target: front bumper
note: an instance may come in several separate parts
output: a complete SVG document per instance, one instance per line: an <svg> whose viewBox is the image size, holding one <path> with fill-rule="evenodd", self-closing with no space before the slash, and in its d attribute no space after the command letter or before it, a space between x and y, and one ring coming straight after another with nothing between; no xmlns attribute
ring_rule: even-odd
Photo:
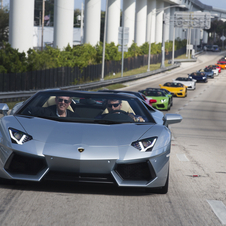
<svg viewBox="0 0 226 226"><path fill-rule="evenodd" d="M4 178L8 179L32 181L50 180L61 181L81 182L118 184L118 186L143 187L159 187L164 186L167 178L170 150L170 146L168 146L165 151L160 155L150 158L129 160L123 161L108 159L110 160L81 160L61 158L46 156L42 157L23 153L13 152L12 153L6 162L3 168L4 174L5 172Z"/></svg>

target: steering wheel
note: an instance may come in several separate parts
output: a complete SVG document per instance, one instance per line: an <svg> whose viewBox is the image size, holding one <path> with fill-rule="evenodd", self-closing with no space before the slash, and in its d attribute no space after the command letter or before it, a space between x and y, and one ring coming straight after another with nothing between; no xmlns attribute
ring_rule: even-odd
<svg viewBox="0 0 226 226"><path fill-rule="evenodd" d="M125 115L128 115L128 113L122 110L113 110L108 113L110 114L120 113L121 115L121 113Z"/></svg>

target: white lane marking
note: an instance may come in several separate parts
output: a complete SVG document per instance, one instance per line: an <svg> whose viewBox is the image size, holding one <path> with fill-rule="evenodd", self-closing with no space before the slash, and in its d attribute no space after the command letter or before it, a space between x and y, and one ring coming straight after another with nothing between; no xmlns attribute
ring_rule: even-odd
<svg viewBox="0 0 226 226"><path fill-rule="evenodd" d="M176 155L180 162L181 161L189 161L189 160L186 156L185 154L176 154Z"/></svg>
<svg viewBox="0 0 226 226"><path fill-rule="evenodd" d="M207 201L211 207L213 211L219 219L223 225L226 225L226 207L223 203L222 201L214 200L207 200Z"/></svg>

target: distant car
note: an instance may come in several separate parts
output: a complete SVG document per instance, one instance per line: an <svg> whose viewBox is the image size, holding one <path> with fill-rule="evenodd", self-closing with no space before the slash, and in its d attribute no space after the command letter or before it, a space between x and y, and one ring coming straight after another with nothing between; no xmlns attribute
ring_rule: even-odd
<svg viewBox="0 0 226 226"><path fill-rule="evenodd" d="M205 72L207 74L208 78L212 78L213 80L214 76L214 73L212 69L210 68L204 68L206 69L201 69L197 72Z"/></svg>
<svg viewBox="0 0 226 226"><path fill-rule="evenodd" d="M226 68L226 63L225 63L218 61L216 65L220 67L221 69L225 70Z"/></svg>
<svg viewBox="0 0 226 226"><path fill-rule="evenodd" d="M204 72L194 72L190 74L188 74L188 77L194 79L198 82L208 82L208 77L206 73Z"/></svg>
<svg viewBox="0 0 226 226"><path fill-rule="evenodd" d="M98 92L103 92L118 93L125 93L132 94L136 96L144 101L149 105L152 106L152 104L157 102L158 101L152 98L147 98L145 95L140 92L131 91L117 90L98 90Z"/></svg>
<svg viewBox="0 0 226 226"><path fill-rule="evenodd" d="M168 192L169 172L169 166L172 135L168 126L169 124L178 123L183 119L180 114L165 114L158 123L155 119L155 111L134 95L124 94L92 92L77 92L57 90L48 90L39 92L18 106L8 115L8 104L0 104L0 109L4 115L0 120L0 180L18 180L36 182L45 181L69 181L81 183L106 183L128 188L132 187L143 188L148 192L157 192L163 194ZM72 100L69 111L74 112L66 117L60 117L55 114L45 114L49 108L56 108L54 100L52 106L47 106L48 100L53 100L57 97L67 96ZM108 107L108 100L119 100L122 108L105 113ZM132 116L141 116L145 121L141 122L135 121ZM63 104L68 104L64 100ZM98 115L103 116L98 119Z"/></svg>
<svg viewBox="0 0 226 226"><path fill-rule="evenodd" d="M212 47L212 51L215 52L220 52L221 50L218 45L213 45Z"/></svg>
<svg viewBox="0 0 226 226"><path fill-rule="evenodd" d="M138 91L144 94L149 98L152 98L157 100L157 102L152 104L153 107L159 110L170 110L171 106L173 105L172 100L172 94L167 94L165 91L158 88L146 88L148 89Z"/></svg>
<svg viewBox="0 0 226 226"><path fill-rule="evenodd" d="M168 82L163 85L159 84L159 85L161 89L165 89L169 91L174 95L172 96L181 97L186 97L187 95L187 86L184 85L184 84L177 82Z"/></svg>
<svg viewBox="0 0 226 226"><path fill-rule="evenodd" d="M179 82L185 85L185 87L186 85L188 89L192 89L192 90L196 89L196 80L191 78L185 77L179 77L175 79L174 78L173 82Z"/></svg>
<svg viewBox="0 0 226 226"><path fill-rule="evenodd" d="M212 68L212 69L214 72L214 74L216 70L219 72L214 75L218 75L220 72L221 74L221 67L220 67L216 65L208 65L207 68Z"/></svg>
<svg viewBox="0 0 226 226"><path fill-rule="evenodd" d="M207 51L212 51L212 45L206 45L205 47L204 45L204 50Z"/></svg>

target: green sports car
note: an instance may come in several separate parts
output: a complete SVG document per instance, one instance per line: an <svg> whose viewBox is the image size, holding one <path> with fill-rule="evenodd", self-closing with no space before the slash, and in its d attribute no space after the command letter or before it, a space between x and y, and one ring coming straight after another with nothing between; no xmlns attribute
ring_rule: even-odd
<svg viewBox="0 0 226 226"><path fill-rule="evenodd" d="M149 98L156 99L157 101L157 102L152 104L152 108L153 107L159 110L170 110L171 106L173 105L173 101L172 94L170 92L166 92L164 89L154 88L148 88L144 90L140 90L139 92L143 93L145 95Z"/></svg>

